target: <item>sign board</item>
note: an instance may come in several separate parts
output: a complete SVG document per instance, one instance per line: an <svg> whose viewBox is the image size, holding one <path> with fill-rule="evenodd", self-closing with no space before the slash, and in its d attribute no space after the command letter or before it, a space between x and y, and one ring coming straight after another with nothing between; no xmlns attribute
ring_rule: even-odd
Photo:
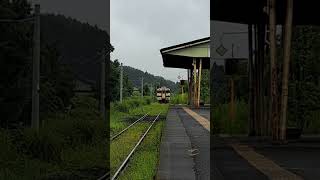
<svg viewBox="0 0 320 180"><path fill-rule="evenodd" d="M216 51L220 56L224 56L225 54L228 50L221 44L216 50Z"/></svg>
<svg viewBox="0 0 320 180"><path fill-rule="evenodd" d="M241 75L239 76L247 75L248 71L248 59L242 58L227 58L229 59L225 59L225 74L228 75Z"/></svg>
<svg viewBox="0 0 320 180"><path fill-rule="evenodd" d="M186 80L180 80L180 85L185 85L186 84Z"/></svg>

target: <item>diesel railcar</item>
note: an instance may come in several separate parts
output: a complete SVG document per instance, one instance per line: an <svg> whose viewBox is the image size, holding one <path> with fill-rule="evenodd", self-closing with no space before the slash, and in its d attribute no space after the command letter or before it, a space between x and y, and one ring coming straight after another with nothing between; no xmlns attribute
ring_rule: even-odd
<svg viewBox="0 0 320 180"><path fill-rule="evenodd" d="M158 88L156 92L157 99L159 103L168 103L170 100L170 89L166 87L163 86L163 87Z"/></svg>

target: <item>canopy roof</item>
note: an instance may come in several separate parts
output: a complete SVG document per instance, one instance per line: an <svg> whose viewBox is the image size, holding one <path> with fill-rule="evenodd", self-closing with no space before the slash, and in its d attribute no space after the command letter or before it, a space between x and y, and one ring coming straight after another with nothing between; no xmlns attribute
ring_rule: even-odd
<svg viewBox="0 0 320 180"><path fill-rule="evenodd" d="M194 58L199 59L201 58L203 61L202 65L204 69L209 69L210 67L210 37L206 37L208 38L204 38L184 43L164 48L160 50L163 59L163 63L164 67L180 68L189 69L193 68L192 64Z"/></svg>
<svg viewBox="0 0 320 180"><path fill-rule="evenodd" d="M235 23L248 24L255 24L261 22L268 17L264 7L268 6L267 5L267 0L215 0L211 5L211 15L210 19L215 20ZM320 25L320 22L317 15L318 7L318 1L310 0L293 0L293 25ZM277 20L277 24L283 24L285 17L286 1L282 0L277 0L276 10Z"/></svg>

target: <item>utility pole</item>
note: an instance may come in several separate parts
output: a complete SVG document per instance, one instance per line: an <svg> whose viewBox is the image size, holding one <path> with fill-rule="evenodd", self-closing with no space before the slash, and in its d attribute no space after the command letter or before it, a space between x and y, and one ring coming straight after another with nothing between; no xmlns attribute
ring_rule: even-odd
<svg viewBox="0 0 320 180"><path fill-rule="evenodd" d="M253 41L252 34L253 36L252 28L252 24L249 24L248 27L248 35L249 57L249 61L248 65L249 69L249 102L248 100L249 108L249 114L248 118L249 124L249 136L251 136L255 134L254 123L254 99L253 90L254 92L253 85L253 46L252 39Z"/></svg>
<svg viewBox="0 0 320 180"><path fill-rule="evenodd" d="M35 4L34 15L34 24L33 45L33 67L32 88L32 116L31 127L37 129L38 131L39 127L39 101L40 81L40 6L39 4Z"/></svg>
<svg viewBox="0 0 320 180"><path fill-rule="evenodd" d="M105 48L102 52L101 60L101 64L100 81L100 111L102 115L104 121L106 121L106 116L105 99L105 91L106 75L106 52Z"/></svg>
<svg viewBox="0 0 320 180"><path fill-rule="evenodd" d="M141 87L141 95L143 99L143 78L142 76Z"/></svg>
<svg viewBox="0 0 320 180"><path fill-rule="evenodd" d="M152 98L153 90L153 86L151 82L150 87L150 95Z"/></svg>
<svg viewBox="0 0 320 180"><path fill-rule="evenodd" d="M120 103L122 103L123 97L123 65L121 62L120 69Z"/></svg>

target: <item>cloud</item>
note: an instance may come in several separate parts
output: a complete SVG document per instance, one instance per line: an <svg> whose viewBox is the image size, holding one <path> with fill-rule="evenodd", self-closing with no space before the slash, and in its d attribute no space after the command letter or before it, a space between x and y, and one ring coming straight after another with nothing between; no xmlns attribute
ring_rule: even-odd
<svg viewBox="0 0 320 180"><path fill-rule="evenodd" d="M171 80L178 81L177 76L186 70L176 69L164 68L162 64L162 59L159 50L165 47L193 40L209 36L210 31L209 0L174 0L162 0L160 1L150 0L128 1L126 0L113 0L111 3L111 42L115 48L112 58L118 59L125 64L131 66L144 70L156 75L160 75ZM186 78L186 74L182 75Z"/></svg>
<svg viewBox="0 0 320 180"><path fill-rule="evenodd" d="M77 19L83 22L87 22L92 25L96 25L105 30L109 30L109 19L110 19L110 31L111 42L115 49L112 55L112 59L118 59L125 64L156 75L159 75L171 80L178 81L177 76L182 72L187 70L164 68L162 64L162 59L159 50L165 47L209 36L210 32L210 0L138 0L134 1L130 0L110 0L110 9L109 9L107 0L41 0L41 6L42 12L60 13ZM109 17L109 10L111 17Z"/></svg>

